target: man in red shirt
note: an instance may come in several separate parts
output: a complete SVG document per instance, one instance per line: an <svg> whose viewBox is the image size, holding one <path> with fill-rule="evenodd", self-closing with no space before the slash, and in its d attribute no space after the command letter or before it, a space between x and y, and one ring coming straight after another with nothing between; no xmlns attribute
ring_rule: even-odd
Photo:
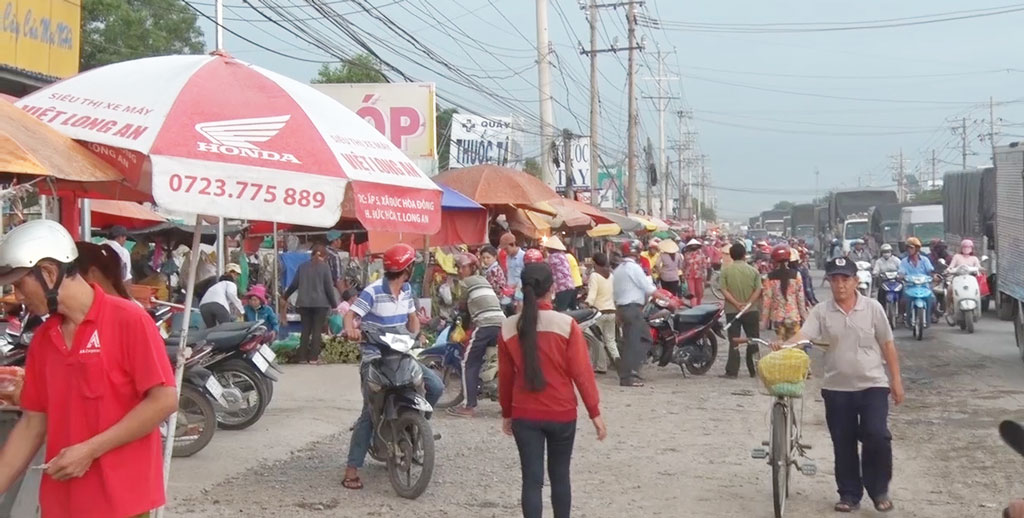
<svg viewBox="0 0 1024 518"><path fill-rule="evenodd" d="M43 517L126 518L144 515L165 503L159 424L178 408L174 379L162 340L150 317L134 302L105 295L101 289L84 281L73 265L78 253L71 236L56 222L40 220L23 223L0 241L0 285L13 284L19 298L34 315L51 315L37 330L29 348L21 402L23 414L0 451L0 494L22 474L45 439L47 460L40 488L40 505Z"/></svg>

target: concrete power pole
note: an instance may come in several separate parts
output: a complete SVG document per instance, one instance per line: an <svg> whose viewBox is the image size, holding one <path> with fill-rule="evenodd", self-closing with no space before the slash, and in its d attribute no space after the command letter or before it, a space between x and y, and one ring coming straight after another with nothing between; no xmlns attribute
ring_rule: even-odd
<svg viewBox="0 0 1024 518"><path fill-rule="evenodd" d="M898 200L902 203L907 201L905 179L906 181L905 173L903 152L901 147L899 153L898 176Z"/></svg>
<svg viewBox="0 0 1024 518"><path fill-rule="evenodd" d="M936 151L932 149L931 168L931 188L935 190L937 183L937 164Z"/></svg>
<svg viewBox="0 0 1024 518"><path fill-rule="evenodd" d="M667 177L666 150L665 125L665 112L667 108L667 101L679 98L675 96L667 96L665 81L679 79L675 77L666 77L664 69L664 59L672 53L662 53L659 47L656 56L658 67L657 77L647 79L657 80L658 96L645 96L645 98L655 100L659 115L659 156L657 167L659 174ZM669 213L668 208L668 183L664 182L660 191L661 195L661 217L667 217Z"/></svg>
<svg viewBox="0 0 1024 518"><path fill-rule="evenodd" d="M540 163L542 174L542 180L554 189L556 183L553 168L552 151L551 147L555 139L553 108L551 90L550 57L552 52L548 36L548 19L547 6L548 0L536 0L536 7L538 64L538 80L540 111L541 149Z"/></svg>
<svg viewBox="0 0 1024 518"><path fill-rule="evenodd" d="M697 224L696 229L696 233L698 236L702 234L703 220L703 216L702 212L705 204L705 163L706 155L700 155L700 170L698 192L698 202L696 220Z"/></svg>
<svg viewBox="0 0 1024 518"><path fill-rule="evenodd" d="M636 169L637 121L636 93L635 88L636 36L636 12L635 5L631 3L627 7L628 47L628 60L627 75L628 89L627 93L628 98L627 163L627 208L631 213L637 209L637 173Z"/></svg>
<svg viewBox="0 0 1024 518"><path fill-rule="evenodd" d="M686 147L686 142L684 139L684 120L687 114L681 110L676 112L678 119L678 129L679 141L677 146L678 172L678 184L679 190L676 216L678 220L682 221L686 204L686 190L687 186L684 182L683 172L684 168L684 163L683 154Z"/></svg>
<svg viewBox="0 0 1024 518"><path fill-rule="evenodd" d="M599 189L598 183L599 177L598 127L599 123L598 73L597 64L597 50L598 35L597 31L598 17L598 11L596 0L590 0L588 14L590 29L590 92L591 97L590 120L590 157L591 179L591 204L598 205Z"/></svg>
<svg viewBox="0 0 1024 518"><path fill-rule="evenodd" d="M962 157L962 170L966 170L967 160L967 136L966 117L962 117L961 122L961 126L960 130L961 136L961 143L962 147L961 151Z"/></svg>
<svg viewBox="0 0 1024 518"><path fill-rule="evenodd" d="M573 153L573 143L574 135L570 130L564 129L562 133L563 147L563 165L565 172L566 183L565 192L565 198L574 200L575 198L573 191L574 175L572 159Z"/></svg>
<svg viewBox="0 0 1024 518"><path fill-rule="evenodd" d="M991 147L992 157L992 166L994 167L996 162L995 151L996 148L995 137L996 132L995 127L994 106L994 102L992 97L990 95L990 101L989 138Z"/></svg>

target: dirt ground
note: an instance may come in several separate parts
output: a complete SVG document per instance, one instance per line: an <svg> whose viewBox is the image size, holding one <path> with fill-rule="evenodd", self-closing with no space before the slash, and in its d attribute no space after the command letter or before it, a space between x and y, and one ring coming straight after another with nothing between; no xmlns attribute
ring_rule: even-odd
<svg viewBox="0 0 1024 518"><path fill-rule="evenodd" d="M428 491L416 501L400 500L391 489L383 465L370 461L362 474L366 489L351 492L340 486L351 424L359 411L354 366L292 367L266 416L279 427L217 434L210 449L173 467L170 516L324 517L405 516L500 518L519 516L519 464L513 440L501 433L498 403L483 401L481 418L466 420L440 415L433 422L444 438L437 443L436 471ZM724 350L706 376L683 378L678 368L647 368L647 386L639 389L620 388L612 375L599 377L603 412L609 428L608 440L598 443L588 420L581 414L573 462L574 516L600 518L680 517L772 517L770 470L765 461L751 459L751 450L767 438L770 398L757 393L753 379L723 380ZM996 427L1003 418L1024 418L1024 367L1015 351L1011 326L988 315L970 337L942 323L926 331L925 341L912 341L908 330L896 331L908 400L891 413L890 424L894 438L895 474L891 490L897 509L886 516L931 518L999 516L1009 498L1023 494L1024 461L1000 442ZM818 389L821 362L815 357L816 375L805 399L804 434L819 472L810 477L794 472L786 517L828 517L836 499L831 448ZM286 391L300 383L321 405L288 400ZM866 498L860 516L878 516Z"/></svg>

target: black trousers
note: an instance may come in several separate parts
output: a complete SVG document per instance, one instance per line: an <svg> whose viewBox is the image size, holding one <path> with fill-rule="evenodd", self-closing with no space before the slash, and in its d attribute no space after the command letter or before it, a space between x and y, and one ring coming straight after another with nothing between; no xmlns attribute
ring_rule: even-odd
<svg viewBox="0 0 1024 518"><path fill-rule="evenodd" d="M661 283L661 287L669 292L673 295L679 297L681 296L681 282L677 280L678 281L666 281L662 280Z"/></svg>
<svg viewBox="0 0 1024 518"><path fill-rule="evenodd" d="M576 430L576 421L566 422L536 421L532 420L514 419L511 425L521 460L522 480L521 506L524 518L541 518L543 509L542 496L544 477L545 445L547 449L548 474L551 490L551 500L554 518L569 518L571 510L571 487L570 466Z"/></svg>
<svg viewBox="0 0 1024 518"><path fill-rule="evenodd" d="M223 323L227 323L232 321L231 314L228 309L219 303L215 302L209 302L200 306L199 310L204 323L205 327L210 328Z"/></svg>
<svg viewBox="0 0 1024 518"><path fill-rule="evenodd" d="M321 308L301 307L296 309L300 317L301 326L300 345L296 352L295 360L301 362L308 361L315 361L319 359L322 347L322 335L329 309L330 308Z"/></svg>
<svg viewBox="0 0 1024 518"><path fill-rule="evenodd" d="M470 408L476 408L480 381L480 374L488 348L496 346L501 330L500 326L477 327L472 332L470 343L463 359L463 386L465 397L465 407Z"/></svg>
<svg viewBox="0 0 1024 518"><path fill-rule="evenodd" d="M759 311L747 311L737 320L733 320L738 313L725 314L726 322L732 322L727 332L730 343L725 373L730 376L738 376L740 361L739 347L732 347L731 339L740 337L742 329L747 338L759 338ZM753 359L758 350L758 345L749 342L746 346L746 362L749 374L752 378L756 372Z"/></svg>
<svg viewBox="0 0 1024 518"><path fill-rule="evenodd" d="M560 291L556 293L553 302L553 309L560 312L572 309L572 307L575 303L577 292L575 288L572 289Z"/></svg>
<svg viewBox="0 0 1024 518"><path fill-rule="evenodd" d="M853 392L822 390L827 422L834 448L836 482L841 500L852 503L859 503L865 490L874 502L881 497L887 497L893 469L891 435L887 425L889 388L877 387ZM858 454L858 441L863 446Z"/></svg>

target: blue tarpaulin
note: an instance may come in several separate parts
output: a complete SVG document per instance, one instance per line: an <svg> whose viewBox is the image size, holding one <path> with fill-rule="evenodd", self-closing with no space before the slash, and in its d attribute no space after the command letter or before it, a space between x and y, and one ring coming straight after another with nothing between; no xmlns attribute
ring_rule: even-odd
<svg viewBox="0 0 1024 518"><path fill-rule="evenodd" d="M442 201L442 208L458 210L465 209L472 209L483 210L483 207L459 192L443 184L436 184L443 190Z"/></svg>

